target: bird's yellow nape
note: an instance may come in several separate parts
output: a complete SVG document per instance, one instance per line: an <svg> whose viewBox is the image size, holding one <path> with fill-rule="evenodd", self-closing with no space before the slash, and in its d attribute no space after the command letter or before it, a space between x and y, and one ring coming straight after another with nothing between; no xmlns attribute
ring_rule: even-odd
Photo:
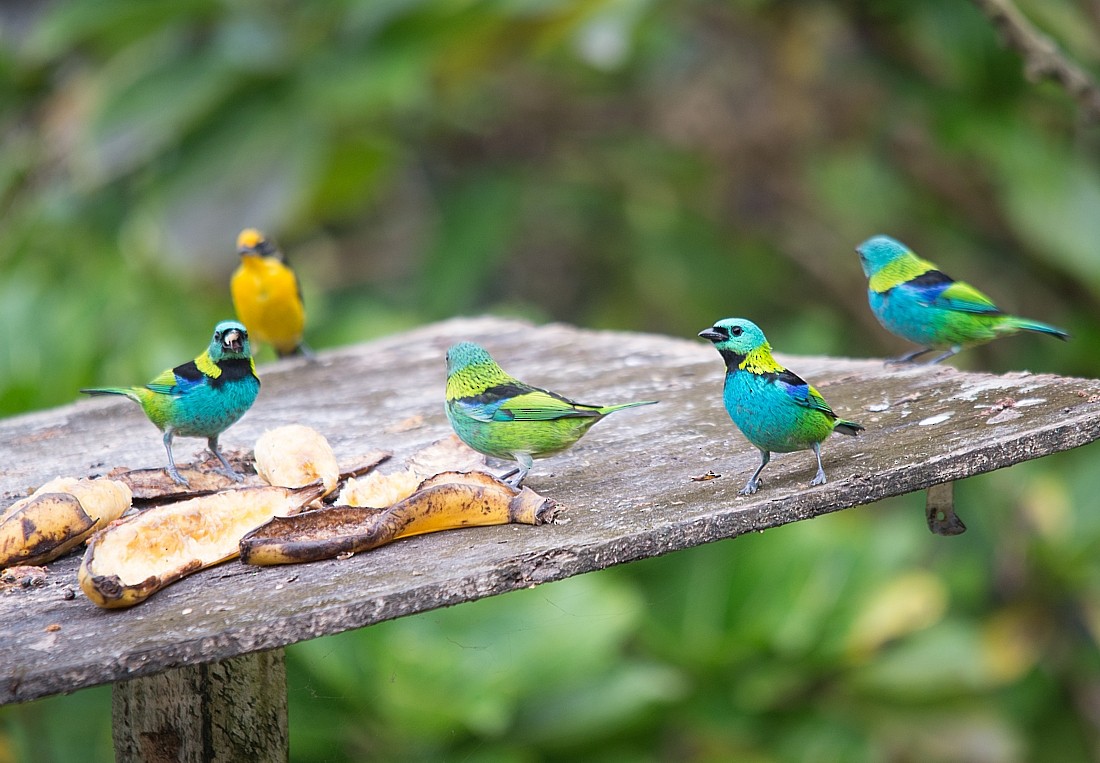
<svg viewBox="0 0 1100 763"><path fill-rule="evenodd" d="M254 228L245 228L239 235L237 241L237 247L239 251L247 251L256 250L265 241L265 237L262 232Z"/></svg>

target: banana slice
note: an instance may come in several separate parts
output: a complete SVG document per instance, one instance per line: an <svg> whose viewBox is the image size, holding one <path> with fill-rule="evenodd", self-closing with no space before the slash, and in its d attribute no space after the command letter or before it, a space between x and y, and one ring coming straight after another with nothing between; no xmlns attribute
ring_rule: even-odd
<svg viewBox="0 0 1100 763"><path fill-rule="evenodd" d="M119 608L132 606L186 575L238 556L240 537L274 517L292 514L320 496L324 489L319 483L296 489L270 486L235 489L151 508L127 520L112 525L91 537L78 574L79 583L86 596L101 608Z"/></svg>
<svg viewBox="0 0 1100 763"><path fill-rule="evenodd" d="M382 508L390 506L410 496L418 489L421 479L411 467L400 471L388 473L372 472L362 477L348 479L344 484L336 501L340 506L361 507Z"/></svg>
<svg viewBox="0 0 1100 763"><path fill-rule="evenodd" d="M526 488L517 490L487 474L447 472L426 479L412 495L386 509L341 506L304 513L293 517L277 518L243 537L240 544L242 560L249 564L268 565L312 561L369 550L401 538L448 529L518 523L537 525L552 522L558 511L556 504Z"/></svg>
<svg viewBox="0 0 1100 763"><path fill-rule="evenodd" d="M94 532L120 517L131 506L131 492L125 483L107 479L91 480L59 477L41 486L31 495L0 511L0 568L16 565L40 565L58 558L80 544Z"/></svg>
<svg viewBox="0 0 1100 763"><path fill-rule="evenodd" d="M422 480L433 475L448 472L473 472L486 468L486 457L463 443L457 436L452 434L425 447L411 455L406 461L405 469L388 473L372 472L364 477L353 478L346 481L336 501L338 505L358 507L388 507L412 495L420 486Z"/></svg>
<svg viewBox="0 0 1100 763"><path fill-rule="evenodd" d="M257 441L254 449L256 470L268 484L293 488L302 487L321 480L324 485L326 495L334 490L340 478L340 469L333 451L326 438L316 430L303 425L286 425L264 432Z"/></svg>

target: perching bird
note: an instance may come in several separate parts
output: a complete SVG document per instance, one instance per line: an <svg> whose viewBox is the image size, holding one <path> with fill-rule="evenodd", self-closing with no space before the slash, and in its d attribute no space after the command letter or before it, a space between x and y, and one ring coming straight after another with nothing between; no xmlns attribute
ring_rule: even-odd
<svg viewBox="0 0 1100 763"><path fill-rule="evenodd" d="M818 391L795 374L782 366L772 357L770 345L757 325L747 319L730 318L719 321L698 335L713 342L725 362L724 404L732 420L745 436L761 452L761 464L739 492L743 495L756 493L761 483L759 477L773 452L789 452L812 449L816 457L818 470L810 485L824 484L827 480L822 466L820 444L834 431L853 436L864 429L860 424L838 418Z"/></svg>
<svg viewBox="0 0 1100 763"><path fill-rule="evenodd" d="M902 243L888 236L879 235L865 241L857 247L864 273L869 278L868 297L871 309L880 323L889 331L922 347L889 362L905 363L929 352L943 350L928 363L938 363L963 349L1023 330L1047 334L1066 340L1069 335L1063 330L1047 324L1004 313L984 294L968 284L953 279L937 269L935 265L920 258Z"/></svg>
<svg viewBox="0 0 1100 763"><path fill-rule="evenodd" d="M467 445L484 454L505 460L514 459L519 466L502 476L515 486L519 486L531 468L533 459L553 455L569 448L594 424L608 414L618 410L658 402L644 401L608 406L596 406L577 403L553 392L530 386L511 377L497 364L483 347L471 342L462 342L451 347L447 353L446 413L456 433Z"/></svg>
<svg viewBox="0 0 1100 763"><path fill-rule="evenodd" d="M250 353L249 339L245 327L237 321L221 321L215 328L209 347L194 360L163 372L145 386L82 389L81 392L94 395L112 394L123 395L138 403L152 422L164 432L163 440L168 456L168 474L176 483L187 486L187 480L177 471L172 450L172 441L175 436L206 438L210 450L224 466L226 474L238 482L241 478L218 449L218 436L240 418L252 405L258 393L260 385Z"/></svg>
<svg viewBox="0 0 1100 763"><path fill-rule="evenodd" d="M231 295L238 319L246 325L254 342L271 344L280 357L296 354L311 355L310 349L303 344L305 313L299 285L294 273L287 264L284 256L275 243L256 229L247 228L238 235L237 248L241 261L231 280Z"/></svg>

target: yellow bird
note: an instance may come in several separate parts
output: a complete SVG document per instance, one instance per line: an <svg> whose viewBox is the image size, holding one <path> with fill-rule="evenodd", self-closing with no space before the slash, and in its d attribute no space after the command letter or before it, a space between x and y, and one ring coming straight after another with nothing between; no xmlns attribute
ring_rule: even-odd
<svg viewBox="0 0 1100 763"><path fill-rule="evenodd" d="M242 262L231 278L231 294L238 320L244 323L253 342L266 343L272 345L280 357L296 354L311 355L311 350L302 342L305 320L305 313L299 285L294 273L286 263L285 257L274 242L257 229L247 228L240 233L237 240L237 250Z"/></svg>

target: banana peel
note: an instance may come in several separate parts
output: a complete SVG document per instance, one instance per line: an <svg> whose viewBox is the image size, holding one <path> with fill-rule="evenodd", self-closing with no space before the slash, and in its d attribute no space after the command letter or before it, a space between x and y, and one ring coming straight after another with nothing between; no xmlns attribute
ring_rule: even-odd
<svg viewBox="0 0 1100 763"><path fill-rule="evenodd" d="M469 447L455 433L436 441L413 453L406 461L406 466L422 480L431 476L446 472L471 472L482 471L486 468L487 460L485 455Z"/></svg>
<svg viewBox="0 0 1100 763"><path fill-rule="evenodd" d="M91 537L79 570L78 579L82 590L93 603L109 609L133 606L174 582L194 572L236 557L241 536L275 517L292 514L320 496L324 489L320 483L298 488L268 486L234 489L150 508L135 516L111 525Z"/></svg>
<svg viewBox="0 0 1100 763"><path fill-rule="evenodd" d="M275 519L245 535L240 542L241 561L256 565L269 565L308 562L370 550L402 538L449 529L517 523L539 525L552 522L558 512L557 504L527 488L518 490L485 473L444 472L424 480L413 494L386 509L340 506Z"/></svg>
<svg viewBox="0 0 1100 763"><path fill-rule="evenodd" d="M182 464L177 470L189 483L185 486L174 482L163 467L128 470L123 468L112 469L107 476L128 485L132 492L134 504L145 505L186 499L237 487L264 484L256 475L245 472L244 480L240 484L221 472ZM239 472L250 465L241 459L229 457L230 461Z"/></svg>
<svg viewBox="0 0 1100 763"><path fill-rule="evenodd" d="M41 565L58 558L80 544L93 533L120 517L131 505L131 492L125 483L107 479L91 480L59 477L44 484L28 497L20 500L0 512L0 569L16 565Z"/></svg>

